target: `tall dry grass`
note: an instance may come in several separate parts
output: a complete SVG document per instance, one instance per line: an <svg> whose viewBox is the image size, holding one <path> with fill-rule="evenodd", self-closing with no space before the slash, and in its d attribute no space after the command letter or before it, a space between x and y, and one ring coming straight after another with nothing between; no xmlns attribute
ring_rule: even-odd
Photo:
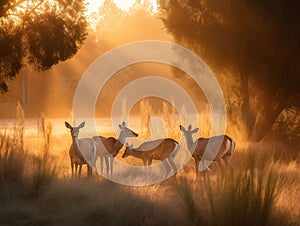
<svg viewBox="0 0 300 226"><path fill-rule="evenodd" d="M57 177L57 173L55 161L53 161L53 156L51 156L50 149L51 125L47 124L43 124L44 129L43 132L44 142L42 151L40 150L42 154L38 155L32 153L24 147L24 117L19 117L15 124L14 128L11 130L6 130L0 137L0 200L5 201L9 200L14 197L18 197L25 198L38 195L43 190L47 188Z"/></svg>
<svg viewBox="0 0 300 226"><path fill-rule="evenodd" d="M268 149L264 150L258 152L252 148L245 150L243 154L236 160L234 165L230 169L211 175L206 173L201 176L191 185L190 181L184 177L179 179L177 185L177 190L192 225L250 225L299 225L300 221L299 209L300 205L299 202L300 186L299 182L300 176L299 166L294 160L288 163L279 161L274 159ZM292 170L289 169L292 163ZM292 197L288 196L292 193ZM289 202L285 202L287 198Z"/></svg>
<svg viewBox="0 0 300 226"><path fill-rule="evenodd" d="M142 187L130 187L119 185L96 176L90 179L83 177L77 180L71 179L70 173L60 174L66 166L60 160L55 153L53 141L52 124L43 119L38 122L42 125L39 136L42 142L38 150L26 149L31 146L24 145L24 124L21 119L11 131L7 131L0 135L0 225L210 225L214 226L229 225L299 225L300 219L299 211L300 207L300 173L299 164L296 160L284 161L274 158L269 146L265 146L261 144L254 145L250 144L246 150L237 149L232 160L232 167L222 172L215 170L195 178L194 165L192 159L187 165L176 177L155 185ZM67 164L67 148L64 157ZM65 138L61 137L59 142L65 142Z"/></svg>

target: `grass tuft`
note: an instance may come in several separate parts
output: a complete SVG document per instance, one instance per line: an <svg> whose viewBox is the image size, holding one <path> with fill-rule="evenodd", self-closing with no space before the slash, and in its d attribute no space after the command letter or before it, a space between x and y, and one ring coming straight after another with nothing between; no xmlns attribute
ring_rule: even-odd
<svg viewBox="0 0 300 226"><path fill-rule="evenodd" d="M52 126L43 119L40 123L42 127L39 137L43 141L38 150L26 150L23 143L24 135L24 125L21 119L11 132L6 131L0 135L0 225L163 225L207 225L211 226L234 225L243 225L247 226L258 225L274 226L289 225L299 225L300 170L298 161L283 162L279 160L275 161L269 147L260 145L260 149L251 147L243 151L237 150L232 160L232 167L222 172L213 172L202 175L195 179L193 166L189 169L192 173L182 170L177 176L157 185L142 187L128 187L117 184L96 176L91 179L84 178L72 180L70 176L70 172L66 170L66 176L60 178L59 175L64 167L56 162L58 158L63 156L69 170L69 162L67 158L67 150L65 150L65 156L60 154L54 155L52 138ZM60 144L65 142L60 140Z"/></svg>

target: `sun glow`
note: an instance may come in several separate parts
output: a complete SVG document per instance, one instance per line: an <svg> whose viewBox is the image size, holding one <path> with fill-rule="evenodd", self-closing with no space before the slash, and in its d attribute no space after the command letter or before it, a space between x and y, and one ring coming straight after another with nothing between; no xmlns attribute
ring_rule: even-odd
<svg viewBox="0 0 300 226"><path fill-rule="evenodd" d="M87 15L89 15L93 12L96 12L101 5L103 4L104 0L86 0L87 4ZM129 10L129 8L137 1L135 0L113 0L120 9L125 10ZM150 1L153 6L153 9L156 13L157 9L157 5L156 0L150 0Z"/></svg>

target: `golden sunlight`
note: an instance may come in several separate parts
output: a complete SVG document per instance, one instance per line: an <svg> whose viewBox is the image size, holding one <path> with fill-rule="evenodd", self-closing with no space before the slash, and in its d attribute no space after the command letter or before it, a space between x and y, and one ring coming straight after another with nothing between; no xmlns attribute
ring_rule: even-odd
<svg viewBox="0 0 300 226"><path fill-rule="evenodd" d="M101 5L103 4L104 0L86 0L87 4L87 15L89 15L93 12L96 12ZM134 4L136 0L114 0L114 1L119 8L123 10L129 10L130 7ZM157 4L156 0L149 0L153 6L153 9L156 13L157 9Z"/></svg>

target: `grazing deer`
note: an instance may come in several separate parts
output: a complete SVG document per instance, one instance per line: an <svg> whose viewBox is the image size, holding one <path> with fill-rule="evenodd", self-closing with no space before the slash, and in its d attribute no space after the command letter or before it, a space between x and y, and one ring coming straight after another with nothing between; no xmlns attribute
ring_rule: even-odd
<svg viewBox="0 0 300 226"><path fill-rule="evenodd" d="M65 122L65 126L70 130L72 138L72 143L69 150L70 162L71 160L72 177L80 177L81 175L82 164L87 164L87 175L90 176L92 175L92 170L91 166L87 163L87 161L91 163L92 163L94 158L95 158L96 152L96 145L97 145L92 138L84 138L78 139L79 131L80 129L84 127L85 123L86 122L82 122L78 127L73 127L67 122ZM74 165L75 167L75 173L74 170ZM79 167L79 172L78 169L78 165Z"/></svg>
<svg viewBox="0 0 300 226"><path fill-rule="evenodd" d="M126 141L127 136L128 137L138 137L138 134L126 127L126 123L124 121L119 127L121 131L119 136L117 140L113 137L108 137L108 138L101 136L94 136L93 138L94 140L97 144L97 149L95 161L95 163L98 156L100 159L101 174L103 175L103 158L105 159L106 167L106 175L108 175L110 170L111 176L113 173L113 165L114 157L118 154L120 150L123 146Z"/></svg>
<svg viewBox="0 0 300 226"><path fill-rule="evenodd" d="M208 142L210 142L211 148L214 149L219 149L217 154L216 155L213 159L205 159L217 162L218 166L223 168L222 166L221 159L223 159L227 166L228 165L230 164L230 159L233 154L235 147L235 143L229 136L225 135L216 136L209 138L200 138L195 141L193 141L193 137L192 136L193 134L198 132L200 128L197 128L193 130L192 129L191 125L189 126L187 131L182 125L180 125L180 129L183 133L185 137L187 147L192 154L193 157L195 161L196 169L196 175L198 175L199 161L202 160L205 150L207 146Z"/></svg>
<svg viewBox="0 0 300 226"><path fill-rule="evenodd" d="M138 148L133 148L133 145L129 146L130 145L126 144L126 149L122 157L123 158L125 158L129 156L134 156L134 157L142 159L143 161L144 166L149 166L151 165L153 160L158 160L162 161L166 169L166 175L168 175L170 168L169 164L171 165L175 174L177 173L177 168L173 161L174 158L178 152L180 148L180 146L177 141L174 140L170 138L165 138L167 139L161 139L145 142L141 144Z"/></svg>

